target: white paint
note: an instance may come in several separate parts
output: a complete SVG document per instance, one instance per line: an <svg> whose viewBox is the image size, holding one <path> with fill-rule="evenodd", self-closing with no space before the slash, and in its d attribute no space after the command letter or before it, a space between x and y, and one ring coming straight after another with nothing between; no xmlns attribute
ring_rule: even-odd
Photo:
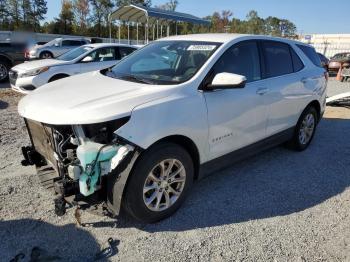
<svg viewBox="0 0 350 262"><path fill-rule="evenodd" d="M19 104L19 113L24 117L46 123L76 125L102 122L120 118L126 116L130 116L130 121L114 132L119 136L142 148L146 149L162 138L173 135L182 135L192 140L198 149L201 164L237 149L248 145L296 125L298 119L301 113L312 100L319 100L323 113L326 93L326 82L323 74L324 70L313 65L294 43L301 43L286 39L263 36L257 36L222 34L203 34L198 35L174 36L158 40L222 42L222 44L196 74L193 78L184 83L177 85L151 85L120 80L108 77L96 72L79 75L49 84L39 89L21 100ZM204 92L197 89L215 63L228 48L242 40L264 39L273 40L289 43L304 62L305 67L302 71L283 76L261 80L246 84L245 88L216 90L212 92ZM263 88L267 92L260 92Z"/></svg>

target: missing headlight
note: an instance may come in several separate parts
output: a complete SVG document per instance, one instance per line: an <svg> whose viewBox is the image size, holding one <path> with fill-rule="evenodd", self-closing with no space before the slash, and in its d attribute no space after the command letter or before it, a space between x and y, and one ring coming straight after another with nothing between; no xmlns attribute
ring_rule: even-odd
<svg viewBox="0 0 350 262"><path fill-rule="evenodd" d="M129 115L128 117L124 117L119 119L106 122L93 124L83 125L82 126L86 137L97 143L106 144L111 142L115 137L114 132L129 121L130 117Z"/></svg>

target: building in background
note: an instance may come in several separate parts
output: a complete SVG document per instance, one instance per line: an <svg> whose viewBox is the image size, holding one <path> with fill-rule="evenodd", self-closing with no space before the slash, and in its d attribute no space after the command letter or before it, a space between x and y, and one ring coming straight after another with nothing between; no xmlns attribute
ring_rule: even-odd
<svg viewBox="0 0 350 262"><path fill-rule="evenodd" d="M313 45L317 51L318 52L324 54L326 57L330 58L336 54L339 53L346 52L350 52L350 34L307 34L305 35L301 35L299 39L300 41Z"/></svg>

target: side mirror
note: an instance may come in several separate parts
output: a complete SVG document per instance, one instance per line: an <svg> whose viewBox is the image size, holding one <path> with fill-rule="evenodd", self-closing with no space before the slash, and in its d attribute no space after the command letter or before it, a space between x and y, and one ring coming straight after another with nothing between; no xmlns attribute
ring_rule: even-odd
<svg viewBox="0 0 350 262"><path fill-rule="evenodd" d="M222 89L244 88L245 85L247 80L245 76L240 75L236 74L223 72L224 73L218 73L213 79L211 84L207 85L207 89L209 90Z"/></svg>
<svg viewBox="0 0 350 262"><path fill-rule="evenodd" d="M59 47L60 46L59 43L55 43L54 45L55 47Z"/></svg>
<svg viewBox="0 0 350 262"><path fill-rule="evenodd" d="M83 61L81 62L86 63L94 61L92 60L94 59L90 56L87 56L81 60Z"/></svg>

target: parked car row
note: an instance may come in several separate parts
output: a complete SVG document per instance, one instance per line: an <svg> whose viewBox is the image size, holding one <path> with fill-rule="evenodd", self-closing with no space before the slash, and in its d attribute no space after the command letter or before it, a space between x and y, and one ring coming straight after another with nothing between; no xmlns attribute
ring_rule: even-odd
<svg viewBox="0 0 350 262"><path fill-rule="evenodd" d="M102 43L104 44L89 44L81 46L65 53L55 59L45 59L28 62L20 64L12 68L9 73L10 84L13 90L19 92L26 94L39 87L47 83L60 79L74 75L92 71L104 69L113 66L120 60L137 49L136 47L125 45L109 43L111 44Z"/></svg>
<svg viewBox="0 0 350 262"><path fill-rule="evenodd" d="M98 43L103 42L98 38L76 38L57 38L49 42L35 42L31 40L20 42L16 42L6 41L0 42L0 82L7 81L9 76L9 72L12 67L29 60L45 59L52 58L56 58L61 55L67 52L80 46L92 43Z"/></svg>
<svg viewBox="0 0 350 262"><path fill-rule="evenodd" d="M49 83L24 97L18 105L19 114L24 118L32 144L22 148L24 159L21 164L36 166L39 177L48 188L53 188L60 197L55 209L64 214L65 201L81 201L85 203L101 201L112 215L119 215L121 208L134 218L146 222L154 222L168 217L178 209L190 192L193 182L216 169L273 146L286 142L292 148L298 151L304 150L310 145L319 122L325 110L326 100L327 74L314 48L296 41L272 37L229 34L202 34L198 35L175 36L155 41L126 57L107 69L97 71L92 62L102 63L106 60L122 58L121 50L126 47L111 45L85 45L53 60L34 62L30 68L25 64L14 69L13 74L23 75L32 83L46 83L62 68L71 68L65 71L74 72L91 65L95 71L74 76ZM15 85L21 81L18 76Z"/></svg>

